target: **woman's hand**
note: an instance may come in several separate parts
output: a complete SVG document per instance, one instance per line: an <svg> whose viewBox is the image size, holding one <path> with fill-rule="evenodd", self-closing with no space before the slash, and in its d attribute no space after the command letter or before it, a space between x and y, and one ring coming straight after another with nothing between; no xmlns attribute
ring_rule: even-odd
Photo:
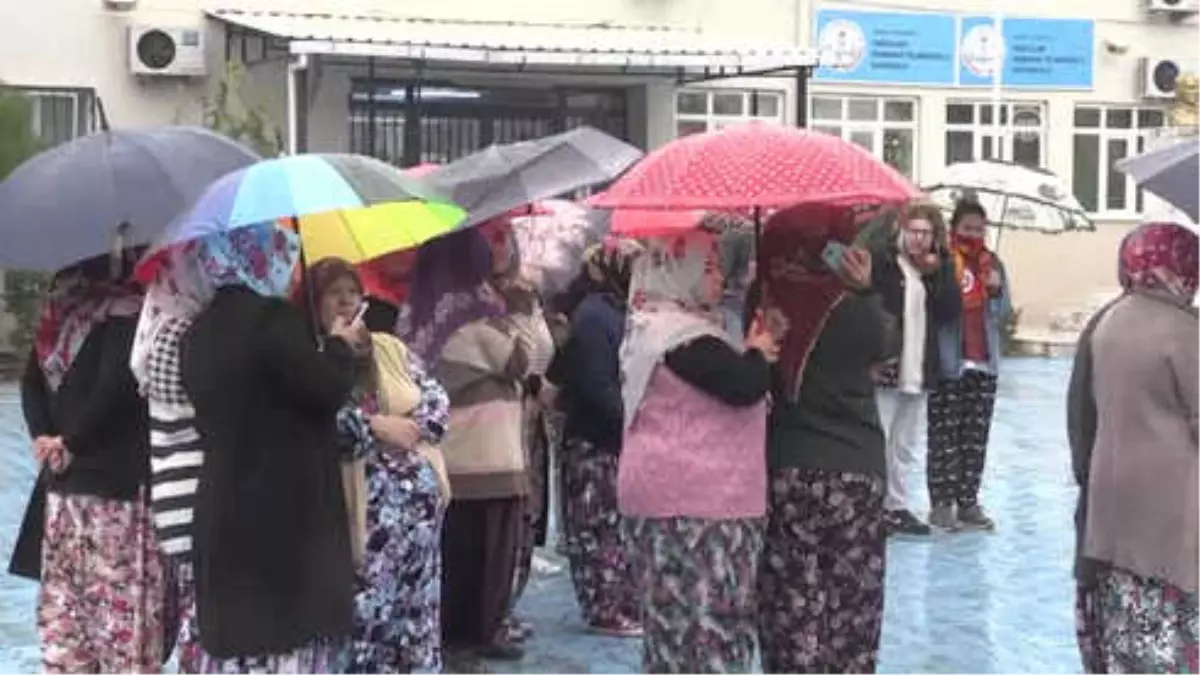
<svg viewBox="0 0 1200 675"><path fill-rule="evenodd" d="M358 350L369 344L370 336L369 332L361 318L351 322L340 316L334 316L329 331L330 336L343 339L353 348Z"/></svg>
<svg viewBox="0 0 1200 675"><path fill-rule="evenodd" d="M985 280L987 290L994 294L1001 292L1003 287L1003 279L1000 273L997 269L993 268L989 272Z"/></svg>
<svg viewBox="0 0 1200 675"><path fill-rule="evenodd" d="M744 343L748 349L755 349L761 352L768 363L774 363L778 359L780 347L776 338L766 327L761 311L755 317L751 325Z"/></svg>
<svg viewBox="0 0 1200 675"><path fill-rule="evenodd" d="M935 252L927 252L913 262L922 276L927 276L936 272L941 267L941 257Z"/></svg>
<svg viewBox="0 0 1200 675"><path fill-rule="evenodd" d="M50 456L56 452L56 448L61 443L54 438L47 436L38 436L33 443L33 449L36 461L39 465L49 460Z"/></svg>
<svg viewBox="0 0 1200 675"><path fill-rule="evenodd" d="M414 449L420 439L420 428L412 418L393 415L373 415L368 420L373 434L385 444L409 450Z"/></svg>
<svg viewBox="0 0 1200 675"><path fill-rule="evenodd" d="M871 287L872 262L870 253L862 247L856 245L848 248L843 256L840 275L846 286L855 291L863 291Z"/></svg>

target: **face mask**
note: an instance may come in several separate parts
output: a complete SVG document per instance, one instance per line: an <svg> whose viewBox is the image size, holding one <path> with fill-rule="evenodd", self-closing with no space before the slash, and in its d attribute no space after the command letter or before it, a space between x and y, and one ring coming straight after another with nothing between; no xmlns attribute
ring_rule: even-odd
<svg viewBox="0 0 1200 675"><path fill-rule="evenodd" d="M972 235L966 235L957 232L953 235L955 247L964 252L970 254L975 254L985 249L985 243L983 237Z"/></svg>

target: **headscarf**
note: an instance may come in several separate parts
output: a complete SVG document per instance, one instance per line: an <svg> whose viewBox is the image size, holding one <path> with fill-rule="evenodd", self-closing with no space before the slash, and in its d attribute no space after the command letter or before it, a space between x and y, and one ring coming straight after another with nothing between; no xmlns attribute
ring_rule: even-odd
<svg viewBox="0 0 1200 675"><path fill-rule="evenodd" d="M214 289L230 286L241 285L265 297L279 297L287 295L300 254L299 238L294 232L271 223L256 226L239 228L219 236L212 236L195 242L191 250L198 259L202 272Z"/></svg>
<svg viewBox="0 0 1200 675"><path fill-rule="evenodd" d="M712 336L731 342L724 329L711 297L719 269L719 253L717 237L714 233L699 230L667 238L650 240L644 253L634 262L630 293L630 311L625 339L621 350L622 386L626 429L631 425L639 409L654 370L668 352L699 337Z"/></svg>
<svg viewBox="0 0 1200 675"><path fill-rule="evenodd" d="M724 278L724 292L721 305L725 314L726 326L734 338L740 343L744 333L743 319L750 282L749 275L755 254L755 238L753 232L745 227L739 228L731 227L723 232L720 239L721 262Z"/></svg>
<svg viewBox="0 0 1200 675"><path fill-rule="evenodd" d="M483 291L492 271L492 253L487 237L475 227L441 237L425 244L419 251L409 298L401 308L396 331L405 344L427 364L437 361L446 342L460 327L480 319L501 316L505 312Z"/></svg>
<svg viewBox="0 0 1200 675"><path fill-rule="evenodd" d="M962 307L964 311L973 311L982 308L989 298L986 281L995 267L994 254L987 249L986 239L979 237L964 237L958 229L961 220L968 215L977 215L987 220L986 210L977 202L966 200L960 200L955 207L951 220L952 229L951 246L954 257L956 276L960 288Z"/></svg>
<svg viewBox="0 0 1200 675"><path fill-rule="evenodd" d="M1188 303L1192 301L1200 284L1200 240L1195 233L1176 223L1156 222L1141 225L1130 233L1123 242L1119 254L1118 278L1125 291L1147 291L1168 294Z"/></svg>
<svg viewBox="0 0 1200 675"><path fill-rule="evenodd" d="M34 350L50 391L56 391L93 328L111 317L130 317L136 315L142 305L143 293L139 286L128 280L111 281L85 263L61 271L53 278L42 308L34 338Z"/></svg>
<svg viewBox="0 0 1200 675"><path fill-rule="evenodd" d="M590 282L589 286L594 291L608 294L622 306L627 303L632 279L634 262L643 251L643 247L634 240L609 237L602 242L589 247L583 254L583 269Z"/></svg>
<svg viewBox="0 0 1200 675"><path fill-rule="evenodd" d="M798 396L807 360L831 313L847 292L842 281L826 264L820 254L831 239L850 246L857 232L855 213L851 208L820 203L797 205L774 214L767 222L759 250L761 262L759 273L765 281L764 303L779 308L790 324L781 346L779 364L784 377L788 396L792 401Z"/></svg>
<svg viewBox="0 0 1200 675"><path fill-rule="evenodd" d="M130 367L143 393L148 382L152 347L159 333L173 320L190 320L203 309L212 298L214 287L205 275L195 252L196 245L173 249L167 253L155 279L149 283L139 317L130 358Z"/></svg>

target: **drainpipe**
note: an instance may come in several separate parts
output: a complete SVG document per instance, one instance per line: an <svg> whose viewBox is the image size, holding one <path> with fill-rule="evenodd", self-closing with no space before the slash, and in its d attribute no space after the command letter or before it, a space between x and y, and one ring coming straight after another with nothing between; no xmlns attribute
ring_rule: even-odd
<svg viewBox="0 0 1200 675"><path fill-rule="evenodd" d="M287 136L287 143L286 154L293 155L299 153L299 123L297 85L297 77L302 74L308 65L308 58L306 54L299 54L290 56L287 65L286 92Z"/></svg>

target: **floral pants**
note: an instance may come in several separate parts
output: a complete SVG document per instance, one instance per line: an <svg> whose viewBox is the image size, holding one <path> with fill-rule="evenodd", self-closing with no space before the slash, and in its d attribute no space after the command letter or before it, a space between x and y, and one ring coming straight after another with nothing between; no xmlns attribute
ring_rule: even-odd
<svg viewBox="0 0 1200 675"><path fill-rule="evenodd" d="M84 495L47 494L42 566L43 572L37 608L37 626L43 650L43 666L46 673L160 673L163 659L162 613L164 596L163 567L159 556L149 506L141 499L122 501Z"/></svg>
<svg viewBox="0 0 1200 675"><path fill-rule="evenodd" d="M931 505L938 507L950 506L971 507L977 505L985 464L987 447L995 408L997 389L997 376L969 370L960 379L941 382L928 396L927 411L928 452L927 475Z"/></svg>
<svg viewBox="0 0 1200 675"><path fill-rule="evenodd" d="M760 633L764 673L870 673L875 671L883 618L886 537L883 525L884 478L875 476L795 468L773 471L764 551L758 581L760 604Z"/></svg>
<svg viewBox="0 0 1200 675"><path fill-rule="evenodd" d="M1076 607L1078 643L1085 671L1091 673L1197 673L1199 632L1197 596L1162 581L1143 577L1115 568L1109 568L1099 573L1096 583L1078 586Z"/></svg>

